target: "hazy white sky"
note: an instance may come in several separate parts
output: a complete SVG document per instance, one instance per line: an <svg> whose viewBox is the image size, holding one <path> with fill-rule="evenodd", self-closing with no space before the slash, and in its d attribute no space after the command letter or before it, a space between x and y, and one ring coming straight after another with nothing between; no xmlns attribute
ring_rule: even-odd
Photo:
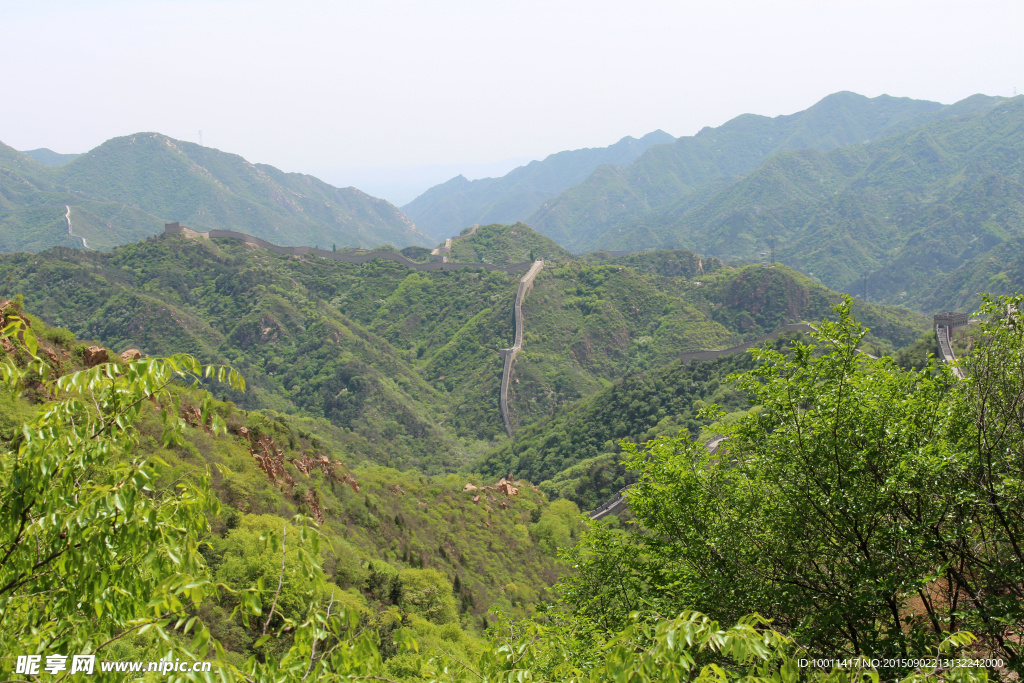
<svg viewBox="0 0 1024 683"><path fill-rule="evenodd" d="M1024 89L1024 1L874 1L754 2L533 1L329 2L237 0L16 0L0 0L0 140L22 150L46 146L60 152L84 152L111 137L152 130L195 142L202 128L203 143L287 170L311 172L338 183L360 178L424 174L431 167L442 180L464 169L501 169L500 160L540 157L558 150L607 145L626 135L640 136L658 127L679 137L747 112L771 115L798 111L834 91L851 90L871 97L883 93L949 102L977 93L1011 96L1014 87Z"/></svg>

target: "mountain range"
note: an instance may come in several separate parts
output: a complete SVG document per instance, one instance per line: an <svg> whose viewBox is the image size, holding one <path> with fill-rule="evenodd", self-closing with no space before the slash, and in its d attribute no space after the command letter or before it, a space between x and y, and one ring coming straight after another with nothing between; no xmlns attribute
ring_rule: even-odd
<svg viewBox="0 0 1024 683"><path fill-rule="evenodd" d="M271 166L251 163L240 156L178 140L156 133L142 133L113 139L61 166L46 166L32 156L53 160L36 149L31 156L0 143L0 251L38 251L54 245L105 249L162 232L164 222L181 221L202 230L233 228L280 244L369 247L391 242L400 245L427 245L430 241L401 211L389 203L352 188L337 188L308 175L283 172Z"/></svg>
<svg viewBox="0 0 1024 683"><path fill-rule="evenodd" d="M693 136L681 137L671 145L651 149L623 168L601 167L583 182L552 199L524 221L576 252L622 243L621 233L641 218L666 212L678 214L701 205L716 193L759 167L776 153L807 148L822 152L885 137L941 116L989 105L992 97L978 103L962 103L951 110L935 102L883 96L870 99L847 91L830 95L804 111L774 118L750 114L741 115L716 128L705 128Z"/></svg>
<svg viewBox="0 0 1024 683"><path fill-rule="evenodd" d="M628 165L602 164L582 181L548 200L522 221L570 251L684 248L736 262L757 262L774 258L806 273L832 289L930 312L937 306L972 307L979 291L1010 292L1019 280L1014 259L1016 238L1024 234L1024 214L1021 158L1024 153L1024 100L975 95L952 105L886 96L871 98L844 92L830 95L803 112L772 118L748 114L668 144L653 144ZM474 205L463 195L441 190L453 182L431 190L411 205L422 208L429 197L446 197L450 211ZM511 173L503 179L489 179L486 188L515 187ZM510 188L507 194L488 198L496 205L515 194ZM979 268L989 273L984 279L971 274Z"/></svg>
<svg viewBox="0 0 1024 683"><path fill-rule="evenodd" d="M562 151L520 167L499 178L485 178L471 181L460 175L430 189L401 208L420 228L437 239L442 239L474 224L513 223L524 219L540 207L542 203L566 189L583 181L599 166L608 164L624 166L655 145L671 143L676 139L662 130L656 130L638 139L628 136L607 147Z"/></svg>
<svg viewBox="0 0 1024 683"><path fill-rule="evenodd" d="M930 312L937 306L971 307L982 288L1011 291L1019 280L1015 258L1024 213L1021 156L1024 151L1024 100L977 95L952 105L886 96L871 98L844 92L831 95L804 111L774 118L747 114L679 140L659 130L638 139L627 137L608 147L561 152L519 168L502 177L470 181L459 177L429 190L402 210L353 188L338 189L309 176L252 164L238 156L149 132L113 139L83 155L59 155L45 148L25 153L0 145L0 251L39 251L51 246L106 249L159 233L165 221L179 220L201 231L218 228L248 233L276 244L368 248L392 242L425 261L428 246L479 223L487 228L476 241L453 240L450 260L489 263L496 253L564 259L568 253L598 250L635 251L684 248L731 262L757 262L774 257L834 290ZM519 221L536 232L488 227Z"/></svg>

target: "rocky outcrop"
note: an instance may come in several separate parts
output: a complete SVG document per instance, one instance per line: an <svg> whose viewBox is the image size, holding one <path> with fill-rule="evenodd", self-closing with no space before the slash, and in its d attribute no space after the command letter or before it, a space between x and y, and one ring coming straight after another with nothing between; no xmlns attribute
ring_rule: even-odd
<svg viewBox="0 0 1024 683"><path fill-rule="evenodd" d="M340 463L332 463L327 456L321 455L317 458L304 453L301 457L290 460L293 466L308 478L311 472L318 469L324 473L330 480L337 480L339 479L335 472L335 465L340 465Z"/></svg>
<svg viewBox="0 0 1024 683"><path fill-rule="evenodd" d="M109 356L108 351L104 348L96 346L89 346L83 353L83 361L87 367L92 367L109 361Z"/></svg>
<svg viewBox="0 0 1024 683"><path fill-rule="evenodd" d="M323 524L325 520L318 496L313 490L307 490L304 497L304 502L309 509L311 514L319 524Z"/></svg>
<svg viewBox="0 0 1024 683"><path fill-rule="evenodd" d="M184 406L181 410L182 418L191 426L206 430L208 420L204 421L200 409L193 406Z"/></svg>
<svg viewBox="0 0 1024 683"><path fill-rule="evenodd" d="M268 435L264 435L251 446L251 453L271 481L280 484L284 484L290 487L294 485L294 479L284 470L284 455L282 449L277 449L272 439Z"/></svg>
<svg viewBox="0 0 1024 683"><path fill-rule="evenodd" d="M130 362L135 361L140 359L142 355L138 349L132 348L121 353L120 356L121 359L126 362Z"/></svg>
<svg viewBox="0 0 1024 683"><path fill-rule="evenodd" d="M518 494L518 488L513 486L513 482L509 481L504 478L502 478L495 487L497 491L502 493L509 497L514 496Z"/></svg>

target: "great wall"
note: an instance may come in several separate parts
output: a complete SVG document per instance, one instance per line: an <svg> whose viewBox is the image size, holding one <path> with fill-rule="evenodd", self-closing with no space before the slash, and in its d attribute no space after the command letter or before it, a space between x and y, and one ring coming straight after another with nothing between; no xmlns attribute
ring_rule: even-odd
<svg viewBox="0 0 1024 683"><path fill-rule="evenodd" d="M963 380L965 376L964 370L956 364L957 359L952 348L952 337L970 324L969 314L950 311L943 313L934 316L934 328L937 339L940 361L953 365L952 371L957 378Z"/></svg>
<svg viewBox="0 0 1024 683"><path fill-rule="evenodd" d="M444 244L432 250L431 255L434 259L438 259L442 262L448 262L448 257L451 252L453 241L470 237L475 234L479 227L479 224L474 224L467 233L461 234L457 236L446 238Z"/></svg>
<svg viewBox="0 0 1024 683"><path fill-rule="evenodd" d="M514 342L512 347L498 351L504 361L499 401L500 409L508 437L515 438L508 407L508 390L514 360L523 343L524 323L521 304L531 289L535 276L543 267L543 260L503 266L483 263L457 263L447 261L454 240L472 236L480 226L474 225L468 233L446 239L444 245L431 251L431 257L437 259L427 263L415 262L396 252L361 250L336 252L310 247L283 247L244 233L226 230L214 230L199 232L175 222L165 224L165 234L179 235L193 239L225 238L241 241L278 254L295 256L310 255L351 263L364 263L380 258L395 261L409 268L420 271L457 270L464 268L477 268L508 273L528 271L520 280L514 304ZM786 331L817 331L809 322L787 324L754 340L728 348L696 351L680 354L679 359L683 362L711 360L744 351L767 340L776 339ZM948 312L934 316L934 328L938 341L940 361L952 364L957 360L951 345L951 333L969 324L968 314ZM625 487L600 506L586 514L592 521L619 512L628 504ZM726 437L716 436L705 445L713 454ZM953 373L960 379L964 378L964 371L959 367L953 367Z"/></svg>
<svg viewBox="0 0 1024 683"><path fill-rule="evenodd" d="M524 323L522 313L522 302L532 287L533 281L536 275L543 267L543 260L536 260L527 273L520 281L514 305L514 314L515 334L513 347L506 349L502 349L500 352L504 358L504 367L500 392L500 408L508 436L514 439L514 433L509 414L507 397L512 367L516 353L521 349L523 342Z"/></svg>
<svg viewBox="0 0 1024 683"><path fill-rule="evenodd" d="M328 251L313 247L283 247L244 233L227 230L211 230L207 232L200 232L174 222L165 224L165 234L178 235L193 239L232 239L263 248L274 253L293 256L314 255L322 258L350 263L365 263L378 258L395 261L409 268L419 271L452 271L464 268L480 268L490 271L498 271L510 274L530 269L532 262L527 262L505 266L483 263L453 263L445 260L422 263L415 262L396 252L375 250Z"/></svg>
<svg viewBox="0 0 1024 683"><path fill-rule="evenodd" d="M524 270L528 271L519 282L514 305L514 342L511 348L502 349L498 352L505 361L500 390L499 405L506 430L510 438L515 438L508 407L508 388L515 356L523 343L523 327L522 302L532 287L535 276L543 267L543 260L505 266L482 263L454 263L447 260L453 239L460 239L473 235L479 226L475 224L468 233L446 239L444 246L433 250L431 256L442 260L425 263L417 263L395 252L358 250L337 252L310 247L283 247L244 233L226 230L211 230L207 232L199 232L175 222L165 224L165 234L182 236L191 239L233 239L262 248L277 254L297 256L310 255L350 263L365 263L378 258L392 260L417 271L458 270L465 268L480 268L512 274Z"/></svg>

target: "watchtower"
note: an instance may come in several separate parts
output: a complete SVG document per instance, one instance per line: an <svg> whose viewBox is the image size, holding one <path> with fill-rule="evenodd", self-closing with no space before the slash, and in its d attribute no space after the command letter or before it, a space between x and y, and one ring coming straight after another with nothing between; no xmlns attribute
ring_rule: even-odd
<svg viewBox="0 0 1024 683"><path fill-rule="evenodd" d="M966 327L969 323L969 315L966 313L947 311L947 312L936 314L933 318L935 330L942 327L948 328L948 334L951 336L958 332L962 332L962 328Z"/></svg>

